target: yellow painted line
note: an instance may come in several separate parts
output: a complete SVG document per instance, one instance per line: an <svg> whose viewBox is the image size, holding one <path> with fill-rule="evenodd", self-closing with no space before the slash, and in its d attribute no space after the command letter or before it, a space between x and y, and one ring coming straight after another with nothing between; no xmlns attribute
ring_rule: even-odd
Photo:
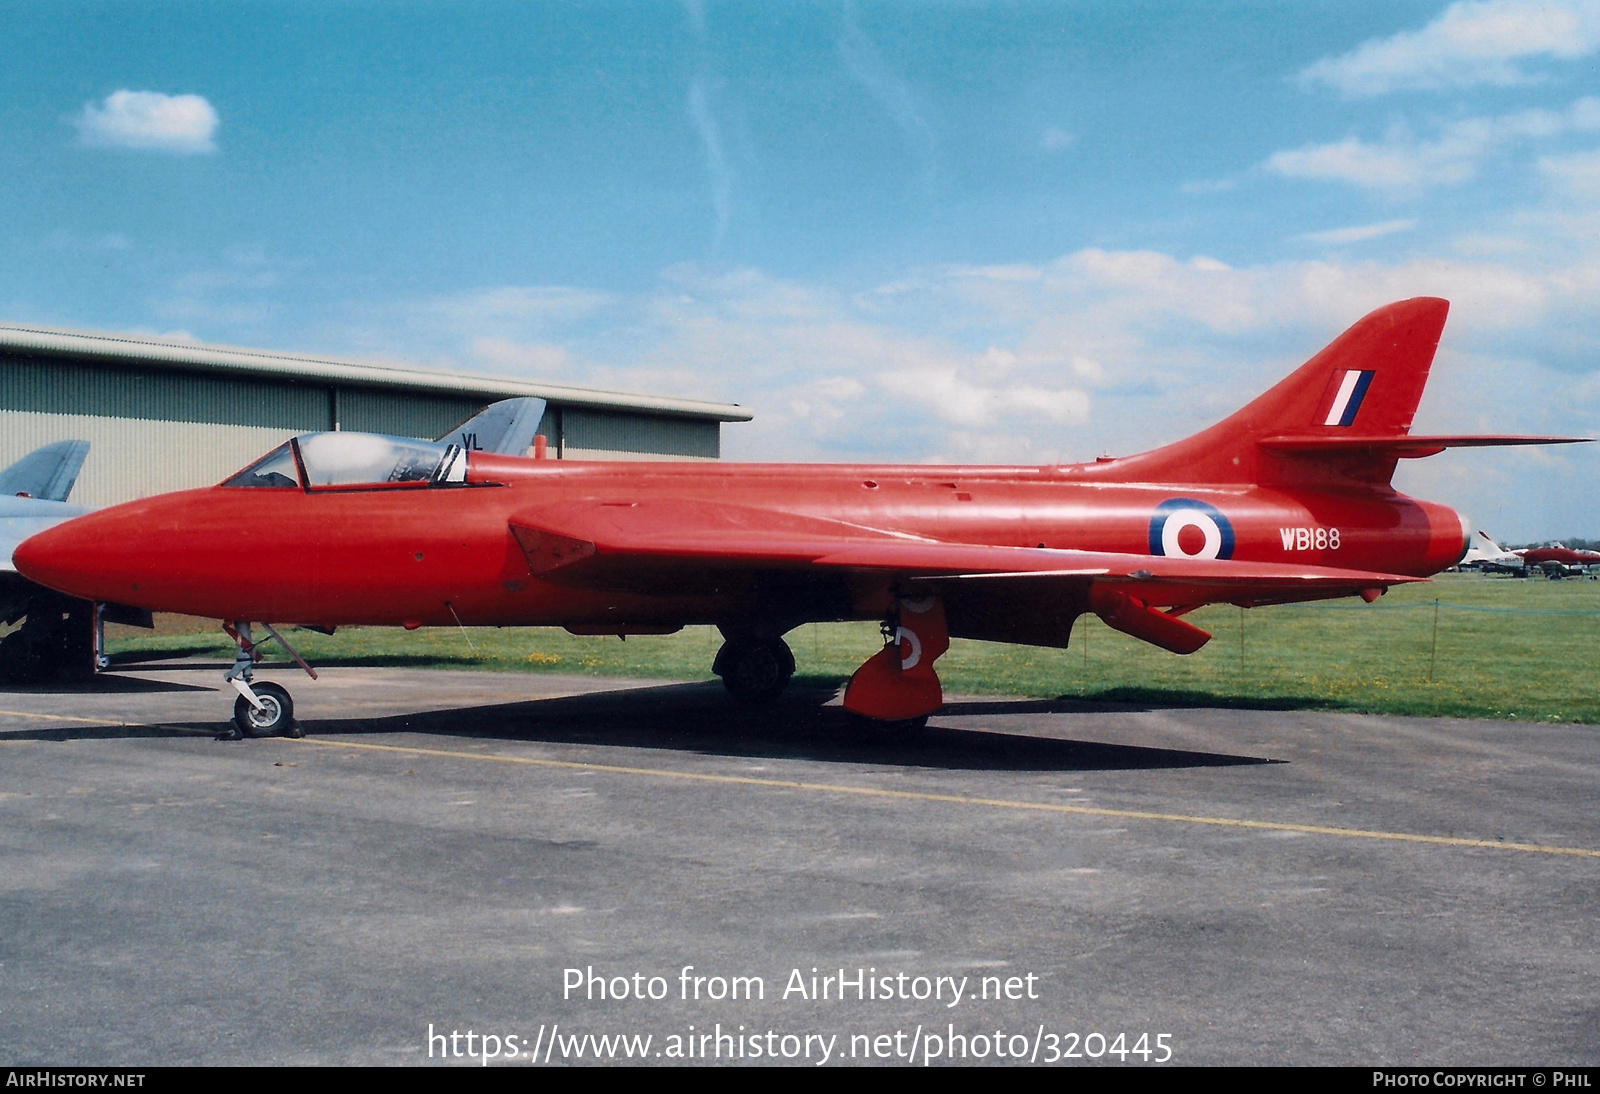
<svg viewBox="0 0 1600 1094"><path fill-rule="evenodd" d="M566 770L649 777L719 784L818 792L888 799L944 803L1034 812L1162 822L1459 847L1504 850L1600 859L1600 850L1504 841L1463 838L1242 819L976 797L825 783L818 783L691 772L411 747L303 738L295 743L338 749L352 749L513 764Z"/></svg>
<svg viewBox="0 0 1600 1094"><path fill-rule="evenodd" d="M60 721L101 726L111 726L129 728L159 728L192 735L215 736L214 731L204 731L158 723L138 723L99 718L92 718L23 711L0 710L0 716ZM22 744L26 742L14 741L6 741L2 743Z"/></svg>
<svg viewBox="0 0 1600 1094"><path fill-rule="evenodd" d="M34 712L0 710L0 716L18 717L92 724L97 725L136 726L144 726L144 723L129 723L106 719L59 715Z"/></svg>

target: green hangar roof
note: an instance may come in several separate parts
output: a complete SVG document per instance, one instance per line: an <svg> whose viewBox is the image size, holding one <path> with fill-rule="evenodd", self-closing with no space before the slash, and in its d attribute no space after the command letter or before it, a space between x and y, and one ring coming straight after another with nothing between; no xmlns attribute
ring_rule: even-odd
<svg viewBox="0 0 1600 1094"><path fill-rule="evenodd" d="M481 398L486 401L518 396L535 396L566 407L622 410L723 422L748 422L753 414L739 405L584 388L577 386L339 358L284 353L265 350L143 338L131 335L0 324L0 350L98 363L139 365L245 376L303 380L343 386L399 388L417 392Z"/></svg>
<svg viewBox="0 0 1600 1094"><path fill-rule="evenodd" d="M547 407L538 428L552 458L583 460L718 459L723 423L749 421L751 413L738 405L363 361L16 324L0 324L0 467L45 444L74 438L92 445L72 500L86 505L106 505L163 492L213 484L292 435L335 429L431 438L441 436L489 403L516 395L543 398Z"/></svg>

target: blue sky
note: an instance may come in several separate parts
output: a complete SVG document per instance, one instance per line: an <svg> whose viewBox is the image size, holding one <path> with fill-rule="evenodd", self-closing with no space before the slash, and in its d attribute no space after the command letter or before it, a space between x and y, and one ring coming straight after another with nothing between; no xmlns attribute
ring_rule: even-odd
<svg viewBox="0 0 1600 1094"><path fill-rule="evenodd" d="M14 4L0 7L0 320L169 334L217 342L352 355L738 401L758 417L726 432L734 458L1044 461L1133 451L1179 437L1235 408L1373 307L1407 295L1446 295L1455 306L1418 428L1600 434L1600 2L1475 0L1461 3L571 4ZM1593 452L1456 452L1403 468L1402 487L1455 504L1504 539L1599 533Z"/></svg>

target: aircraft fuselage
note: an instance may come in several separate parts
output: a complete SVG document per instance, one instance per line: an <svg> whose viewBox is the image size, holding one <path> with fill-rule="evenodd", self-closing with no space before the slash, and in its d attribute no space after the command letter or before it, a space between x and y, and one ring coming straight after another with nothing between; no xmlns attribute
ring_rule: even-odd
<svg viewBox="0 0 1600 1094"><path fill-rule="evenodd" d="M1457 562L1468 535L1454 510L1379 488L1316 490L1248 485L1206 486L1104 481L1105 463L1056 467L980 467L579 462L472 455L465 482L441 487L423 483L343 489L213 487L137 501L94 513L34 539L32 569L41 580L87 598L215 618L316 624L487 625L664 626L722 622L751 611L752 597L780 601L779 614L792 622L880 617L886 590L870 581L803 577L755 589L723 576L711 585L668 574L649 587L581 588L536 576L508 523L563 503L595 500L627 505L647 499L749 506L947 542L1293 563L1426 577Z"/></svg>

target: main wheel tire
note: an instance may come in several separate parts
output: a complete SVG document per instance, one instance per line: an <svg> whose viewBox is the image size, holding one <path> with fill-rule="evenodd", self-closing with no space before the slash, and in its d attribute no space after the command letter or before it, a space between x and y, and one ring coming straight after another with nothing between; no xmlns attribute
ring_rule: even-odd
<svg viewBox="0 0 1600 1094"><path fill-rule="evenodd" d="M242 694L236 699L234 710L234 723L245 737L259 738L287 732L294 726L293 701L288 691L279 685L268 681L251 684L252 689L263 704L264 709L257 709Z"/></svg>
<svg viewBox="0 0 1600 1094"><path fill-rule="evenodd" d="M714 670L720 674L727 690L734 699L742 703L757 704L771 702L786 688L796 668L792 652L782 639L730 639L718 653Z"/></svg>

